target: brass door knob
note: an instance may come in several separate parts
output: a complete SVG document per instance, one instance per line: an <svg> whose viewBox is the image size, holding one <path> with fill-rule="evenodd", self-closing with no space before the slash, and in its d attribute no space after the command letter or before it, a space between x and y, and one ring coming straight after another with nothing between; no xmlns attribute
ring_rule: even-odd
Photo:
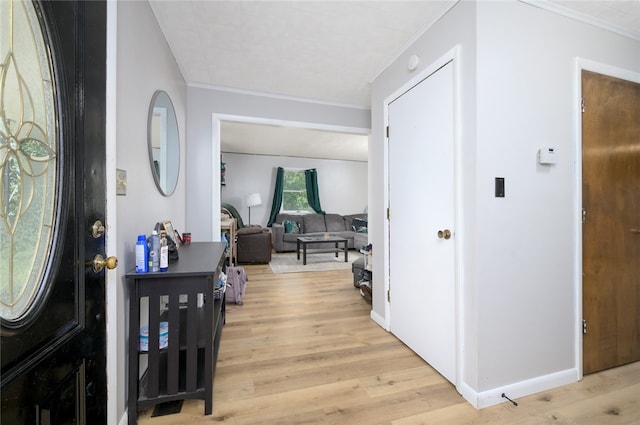
<svg viewBox="0 0 640 425"><path fill-rule="evenodd" d="M105 259L102 255L98 254L94 257L92 264L93 264L93 271L97 273L101 271L106 267L108 269L113 269L117 267L118 261L117 257L113 256L109 257Z"/></svg>
<svg viewBox="0 0 640 425"><path fill-rule="evenodd" d="M447 240L451 238L451 232L449 229L445 229L443 230L439 230L437 233L438 238L443 239L443 238Z"/></svg>

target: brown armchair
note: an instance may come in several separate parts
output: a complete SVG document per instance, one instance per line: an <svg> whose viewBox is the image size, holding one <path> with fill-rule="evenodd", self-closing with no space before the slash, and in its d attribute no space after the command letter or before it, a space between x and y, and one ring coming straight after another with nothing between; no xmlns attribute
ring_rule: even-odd
<svg viewBox="0 0 640 425"><path fill-rule="evenodd" d="M272 245L272 238L270 229L262 227L258 225L244 225L241 217L237 210L230 204L224 203L221 206L221 212L226 215L235 218L237 223L236 241L237 247L237 263L269 263L271 259Z"/></svg>
<svg viewBox="0 0 640 425"><path fill-rule="evenodd" d="M239 264L246 263L269 263L271 259L272 247L272 238L269 229L258 226L243 227L237 231L237 261Z"/></svg>

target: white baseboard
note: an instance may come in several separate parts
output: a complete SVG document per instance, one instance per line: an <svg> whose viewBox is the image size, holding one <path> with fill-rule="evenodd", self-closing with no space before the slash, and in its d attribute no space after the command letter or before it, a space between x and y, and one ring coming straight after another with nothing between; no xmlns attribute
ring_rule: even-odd
<svg viewBox="0 0 640 425"><path fill-rule="evenodd" d="M478 393L465 383L464 382L461 384L456 386L456 390L461 394L464 399L477 409L478 407Z"/></svg>
<svg viewBox="0 0 640 425"><path fill-rule="evenodd" d="M370 314L371 319L375 322L381 327L389 332L389 328L385 319L374 311L372 310Z"/></svg>
<svg viewBox="0 0 640 425"><path fill-rule="evenodd" d="M464 383L457 388L461 395L472 405L477 409L481 409L509 401L501 396L504 394L515 402L519 398L523 397L579 381L578 369L568 369L566 370L519 382L481 392L477 392Z"/></svg>

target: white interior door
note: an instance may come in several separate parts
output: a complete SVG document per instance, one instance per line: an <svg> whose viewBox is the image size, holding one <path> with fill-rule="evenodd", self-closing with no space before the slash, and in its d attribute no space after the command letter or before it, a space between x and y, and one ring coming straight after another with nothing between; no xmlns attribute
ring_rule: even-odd
<svg viewBox="0 0 640 425"><path fill-rule="evenodd" d="M390 213L389 233L390 273L390 331L451 382L455 383L456 364L455 257L454 200L454 90L453 63L449 62L391 103L388 108L389 136L389 191Z"/></svg>

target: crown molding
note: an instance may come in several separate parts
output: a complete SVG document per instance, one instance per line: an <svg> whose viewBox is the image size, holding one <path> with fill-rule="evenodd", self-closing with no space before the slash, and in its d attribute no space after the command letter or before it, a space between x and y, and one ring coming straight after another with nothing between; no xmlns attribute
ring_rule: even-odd
<svg viewBox="0 0 640 425"><path fill-rule="evenodd" d="M360 105L344 104L313 99L282 95L237 88L192 82L187 82L187 87L199 88L234 93L260 97L306 103L353 109L366 111L370 111L370 107Z"/></svg>
<svg viewBox="0 0 640 425"><path fill-rule="evenodd" d="M575 20L599 27L621 35L632 39L640 41L640 31L635 31L617 26L605 21L590 15L588 15L547 0L518 0L525 3Z"/></svg>

